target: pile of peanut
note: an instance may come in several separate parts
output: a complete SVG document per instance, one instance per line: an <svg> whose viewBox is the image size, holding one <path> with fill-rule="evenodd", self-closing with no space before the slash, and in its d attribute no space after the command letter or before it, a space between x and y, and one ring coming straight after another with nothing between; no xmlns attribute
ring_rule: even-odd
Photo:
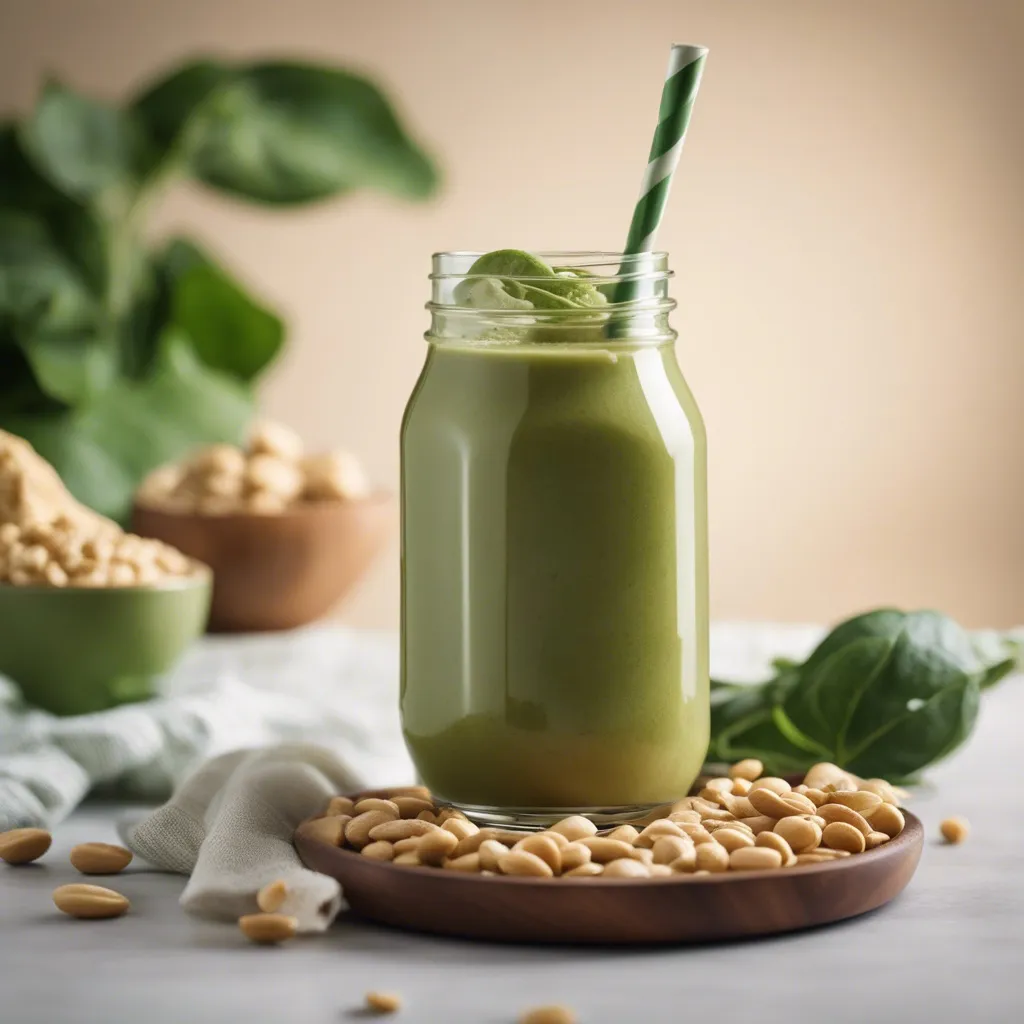
<svg viewBox="0 0 1024 1024"><path fill-rule="evenodd" d="M456 809L438 806L424 787L408 787L374 792L355 798L333 797L323 815L304 822L297 830L302 834L398 866L438 868L472 873L550 878L614 878L643 879L780 868L822 863L862 853L884 844L901 832L906 822L897 804L902 793L883 780L861 780L828 763L815 764L795 788L782 778L764 776L761 762L747 759L731 767L728 776L705 779L699 794L660 808L642 820L601 831L586 817L572 816L536 833L478 827Z"/></svg>
<svg viewBox="0 0 1024 1024"><path fill-rule="evenodd" d="M107 587L147 585L195 573L199 566L175 549L159 541L127 534L115 523L80 505L68 492L54 469L23 440L0 430L0 582L18 586Z"/></svg>
<svg viewBox="0 0 1024 1024"><path fill-rule="evenodd" d="M274 515L296 507L320 502L357 500L370 496L371 486L359 461L350 453L305 454L302 441L296 433L282 424L264 421L253 429L246 450L226 444L216 444L198 450L184 461L161 466L146 477L135 498L140 505L173 512L218 515L244 513Z"/></svg>

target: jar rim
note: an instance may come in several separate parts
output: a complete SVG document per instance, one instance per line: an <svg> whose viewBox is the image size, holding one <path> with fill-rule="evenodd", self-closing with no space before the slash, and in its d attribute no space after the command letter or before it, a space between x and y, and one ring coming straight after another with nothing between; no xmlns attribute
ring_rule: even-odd
<svg viewBox="0 0 1024 1024"><path fill-rule="evenodd" d="M577 269L586 271L587 282L596 286L630 282L650 284L667 281L675 275L668 265L668 252L660 251L627 254L613 251L591 250L526 250L551 266L568 270ZM471 250L452 250L432 253L432 270L428 279L436 282L500 276L522 282L543 282L548 278L537 275L482 275L469 273L470 267L486 252Z"/></svg>

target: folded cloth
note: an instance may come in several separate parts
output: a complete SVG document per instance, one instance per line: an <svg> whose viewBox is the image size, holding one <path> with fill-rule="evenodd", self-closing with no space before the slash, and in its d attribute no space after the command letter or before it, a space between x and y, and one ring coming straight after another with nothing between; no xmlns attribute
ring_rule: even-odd
<svg viewBox="0 0 1024 1024"><path fill-rule="evenodd" d="M330 796L357 789L362 783L356 772L332 751L309 744L286 744L264 749L236 751L212 759L184 781L165 805L139 818L123 820L118 827L122 839L133 852L157 867L191 876L179 901L185 910L197 916L230 921L258 910L256 895L263 886L278 879L286 884L287 894L279 912L297 918L299 932L321 932L332 922L342 903L337 880L304 868L293 847L292 834L300 821L323 810Z"/></svg>
<svg viewBox="0 0 1024 1024"><path fill-rule="evenodd" d="M204 638L159 685L159 698L90 715L62 718L20 705L15 690L0 678L0 830L29 826L53 827L93 789L107 789L132 798L153 802L166 798L173 786L203 761L229 751L292 742L310 742L333 751L355 775L378 786L413 782L415 776L401 737L397 708L398 662L396 638L392 634L362 633L338 627L320 626L283 634Z"/></svg>

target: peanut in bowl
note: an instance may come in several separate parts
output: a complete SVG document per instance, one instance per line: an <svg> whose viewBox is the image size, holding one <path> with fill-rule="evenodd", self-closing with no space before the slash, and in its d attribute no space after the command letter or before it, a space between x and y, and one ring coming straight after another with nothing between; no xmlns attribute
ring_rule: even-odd
<svg viewBox="0 0 1024 1024"><path fill-rule="evenodd" d="M181 461L156 468L143 483L136 496L132 523L137 532L163 541L211 566L215 575L210 627L214 631L260 631L296 628L322 616L353 588L388 538L394 524L394 504L389 494L373 490L360 462L349 452L307 453L298 434L281 424L264 422L254 426L245 449L219 443L193 452Z"/></svg>

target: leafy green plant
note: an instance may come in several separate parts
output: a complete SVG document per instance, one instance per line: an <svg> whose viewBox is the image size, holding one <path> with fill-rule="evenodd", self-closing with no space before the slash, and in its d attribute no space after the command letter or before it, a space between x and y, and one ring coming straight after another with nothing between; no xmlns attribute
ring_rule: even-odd
<svg viewBox="0 0 1024 1024"><path fill-rule="evenodd" d="M54 81L45 85L32 112L20 122L0 122L0 426L25 437L57 468L74 495L114 518L125 518L136 483L150 468L201 442L240 441L253 409L253 384L278 354L286 335L282 321L195 242L180 237L149 244L144 229L155 199L172 183L187 178L226 195L266 205L293 206L372 187L412 201L429 197L438 183L434 165L403 129L383 94L369 80L332 68L285 62L242 64L205 60L188 64L144 88L120 108L95 102Z"/></svg>
<svg viewBox="0 0 1024 1024"><path fill-rule="evenodd" d="M725 763L748 757L758 757L772 774L801 773L817 761L831 761L859 775L905 782L965 742L974 725L982 692L1014 669L1018 652L1012 643L983 645L950 619L932 610L907 613L893 609L880 609L853 618L835 627L802 665L778 660L774 678L755 686L712 681L712 737L708 760Z"/></svg>

